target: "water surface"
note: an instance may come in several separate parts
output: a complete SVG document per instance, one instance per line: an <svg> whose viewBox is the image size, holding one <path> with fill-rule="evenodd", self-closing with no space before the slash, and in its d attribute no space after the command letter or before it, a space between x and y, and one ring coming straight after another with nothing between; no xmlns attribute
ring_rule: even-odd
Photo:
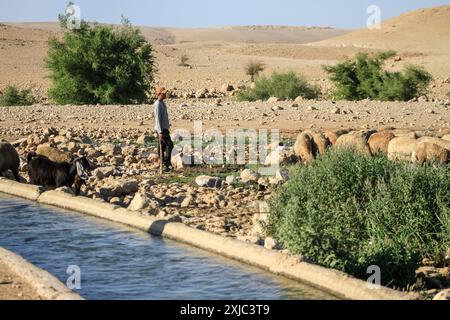
<svg viewBox="0 0 450 320"><path fill-rule="evenodd" d="M66 269L72 265L80 266L81 274L81 290L74 290L87 299L326 299L333 298L327 294L296 282L269 273L192 247L158 237L124 226L84 215L13 198L0 194L0 245L22 256L34 264L48 271L65 283L70 275Z"/></svg>

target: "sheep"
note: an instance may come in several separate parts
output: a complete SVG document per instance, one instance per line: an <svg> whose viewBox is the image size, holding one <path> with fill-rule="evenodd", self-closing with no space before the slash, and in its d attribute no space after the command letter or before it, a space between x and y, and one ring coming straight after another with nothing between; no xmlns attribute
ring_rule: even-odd
<svg viewBox="0 0 450 320"><path fill-rule="evenodd" d="M71 187L74 185L75 194L78 195L82 185L88 177L88 173L93 167L92 163L85 157L81 158L77 158L70 163L68 162L57 163L43 156L38 155L34 152L30 152L27 156L28 166L28 172L31 184L47 187L58 188L64 186Z"/></svg>
<svg viewBox="0 0 450 320"><path fill-rule="evenodd" d="M0 141L0 175L1 175L8 170L11 170L16 180L20 182L19 172L20 160L19 156L17 152L13 146L9 143L5 141Z"/></svg>

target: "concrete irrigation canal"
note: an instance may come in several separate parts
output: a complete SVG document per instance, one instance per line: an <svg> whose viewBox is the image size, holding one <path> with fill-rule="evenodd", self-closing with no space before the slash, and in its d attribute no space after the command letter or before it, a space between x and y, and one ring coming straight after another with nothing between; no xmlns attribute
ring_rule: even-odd
<svg viewBox="0 0 450 320"><path fill-rule="evenodd" d="M65 284L70 275L68 271L68 266L79 266L81 273L81 290L74 290L86 299L330 299L335 298L326 293L270 273L169 240L158 237L123 226L80 214L38 204L25 200L21 200L0 194L0 246L21 255L30 262L52 274Z"/></svg>

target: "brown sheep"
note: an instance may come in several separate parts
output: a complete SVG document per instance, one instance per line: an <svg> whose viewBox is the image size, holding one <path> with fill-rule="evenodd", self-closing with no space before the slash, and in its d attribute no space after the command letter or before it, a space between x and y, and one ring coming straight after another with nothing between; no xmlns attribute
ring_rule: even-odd
<svg viewBox="0 0 450 320"><path fill-rule="evenodd" d="M388 146L389 142L396 136L391 132L387 131L383 131L372 134L368 140L368 142L370 149L371 153L374 155L378 153L383 153L381 154L387 155L388 153Z"/></svg>
<svg viewBox="0 0 450 320"><path fill-rule="evenodd" d="M388 145L388 160L399 160L410 161L412 153L413 153L417 146L418 142L416 139L405 136L401 137L397 137L391 140Z"/></svg>
<svg viewBox="0 0 450 320"><path fill-rule="evenodd" d="M418 139L418 142L426 142L433 143L445 149L450 150L450 141L434 137L423 137Z"/></svg>
<svg viewBox="0 0 450 320"><path fill-rule="evenodd" d="M335 131L325 131L323 134L329 141L332 146L334 146L337 140L341 135L349 133L349 130L343 129Z"/></svg>
<svg viewBox="0 0 450 320"><path fill-rule="evenodd" d="M298 134L296 141L294 145L294 151L295 155L299 157L302 161L309 162L314 160L314 154L313 139L311 135L305 132Z"/></svg>
<svg viewBox="0 0 450 320"><path fill-rule="evenodd" d="M338 149L347 148L354 148L359 152L365 155L371 155L371 152L369 146L367 142L367 133L354 132L350 132L352 133L345 134L339 137L336 142L334 146L334 147Z"/></svg>
<svg viewBox="0 0 450 320"><path fill-rule="evenodd" d="M439 165L445 165L449 160L449 154L450 152L446 149L436 144L428 142L419 142L415 151L412 153L411 160L416 163L422 164L426 162L433 163Z"/></svg>

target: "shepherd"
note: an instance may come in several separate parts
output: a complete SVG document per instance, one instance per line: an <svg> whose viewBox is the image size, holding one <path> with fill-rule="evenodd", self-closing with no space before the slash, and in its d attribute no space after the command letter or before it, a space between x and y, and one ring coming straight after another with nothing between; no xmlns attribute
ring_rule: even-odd
<svg viewBox="0 0 450 320"><path fill-rule="evenodd" d="M164 101L166 98L168 91L163 87L157 87L156 92L157 99L154 104L155 129L157 133L159 142L158 147L158 151L160 159L160 171L162 171L162 165L164 165L164 172L167 172L171 170L171 154L174 146L170 136L169 130L170 126L166 103Z"/></svg>

